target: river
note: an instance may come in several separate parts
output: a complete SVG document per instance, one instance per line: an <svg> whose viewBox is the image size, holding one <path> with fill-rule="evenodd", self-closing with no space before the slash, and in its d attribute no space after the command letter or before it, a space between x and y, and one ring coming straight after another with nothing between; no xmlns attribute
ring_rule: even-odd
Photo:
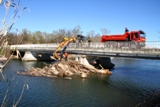
<svg viewBox="0 0 160 107"><path fill-rule="evenodd" d="M83 79L78 76L74 76L71 80L67 80L60 77L58 78L36 77L27 76L21 75L17 75L8 87L7 82L2 79L0 82L0 104L1 104L5 95L7 89L9 89L9 92L7 96L8 100L5 107L11 107L15 101L17 101L19 97L22 90L24 84L28 84L29 89L25 88L20 101L18 104L18 107L134 107L142 105L146 106L147 105L153 106L160 103L160 60L126 59L120 58L116 58L111 61L115 64L115 68L111 70L113 74L112 75L96 74L90 74L87 78ZM13 78L16 74L16 72L22 70L27 69L33 67L38 67L42 68L44 65L44 61L24 62L17 60L11 60L6 66L3 71L3 74L7 77L8 81Z"/></svg>

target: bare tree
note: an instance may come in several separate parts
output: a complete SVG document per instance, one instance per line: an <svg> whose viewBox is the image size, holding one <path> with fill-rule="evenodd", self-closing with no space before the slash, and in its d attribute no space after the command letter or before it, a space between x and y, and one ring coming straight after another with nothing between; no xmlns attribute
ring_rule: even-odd
<svg viewBox="0 0 160 107"><path fill-rule="evenodd" d="M50 33L43 32L44 40L45 38L46 43L52 43L53 34L48 34Z"/></svg>
<svg viewBox="0 0 160 107"><path fill-rule="evenodd" d="M66 33L67 32L63 29L59 29L58 31L53 31L52 35L53 34L52 42L54 43L58 43L63 40L60 39L64 38L64 37Z"/></svg>
<svg viewBox="0 0 160 107"><path fill-rule="evenodd" d="M82 30L81 32L81 27L79 25L77 26L72 30L72 34L73 36L77 36L79 33L80 35L84 32Z"/></svg>
<svg viewBox="0 0 160 107"><path fill-rule="evenodd" d="M103 34L108 34L110 31L105 28L101 28L102 35Z"/></svg>
<svg viewBox="0 0 160 107"><path fill-rule="evenodd" d="M95 35L92 40L94 41L92 42L100 42L101 36L99 33L97 34L95 34Z"/></svg>
<svg viewBox="0 0 160 107"><path fill-rule="evenodd" d="M94 41L92 39L94 36L94 31L92 30L88 32L87 35L87 40L89 40Z"/></svg>
<svg viewBox="0 0 160 107"><path fill-rule="evenodd" d="M30 37L31 33L29 30L25 29L23 29L22 34L23 38L22 43L25 44L31 43L31 39L30 41L31 37L30 39L31 35Z"/></svg>
<svg viewBox="0 0 160 107"><path fill-rule="evenodd" d="M45 39L43 33L40 31L35 31L37 32L33 33L33 38L32 42L41 43L45 43ZM36 41L33 41L34 40Z"/></svg>

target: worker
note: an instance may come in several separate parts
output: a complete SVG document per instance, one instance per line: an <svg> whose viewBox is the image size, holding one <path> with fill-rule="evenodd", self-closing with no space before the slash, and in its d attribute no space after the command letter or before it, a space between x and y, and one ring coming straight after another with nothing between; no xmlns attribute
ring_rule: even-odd
<svg viewBox="0 0 160 107"><path fill-rule="evenodd" d="M66 52L65 51L64 56L65 61L68 61L68 53Z"/></svg>
<svg viewBox="0 0 160 107"><path fill-rule="evenodd" d="M61 61L63 57L63 53L61 51L60 56L60 61Z"/></svg>
<svg viewBox="0 0 160 107"><path fill-rule="evenodd" d="M90 48L91 41L92 40L88 39L88 47Z"/></svg>
<svg viewBox="0 0 160 107"><path fill-rule="evenodd" d="M130 31L126 28L125 29L125 33L128 32Z"/></svg>

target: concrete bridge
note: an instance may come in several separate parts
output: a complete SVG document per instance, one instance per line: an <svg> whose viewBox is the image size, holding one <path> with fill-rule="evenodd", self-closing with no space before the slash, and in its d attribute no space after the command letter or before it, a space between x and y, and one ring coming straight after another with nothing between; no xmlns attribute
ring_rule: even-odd
<svg viewBox="0 0 160 107"><path fill-rule="evenodd" d="M128 45L133 45L128 42L120 42L120 45L124 44L123 45L123 47L114 47L114 42L109 45L105 43L71 43L66 50L69 54L87 55L89 56L102 57L119 57L136 58L151 59L155 59L159 60L160 58L160 41L152 41L150 42L146 42L146 46L144 47L133 46L131 47ZM15 47L21 53L29 52L38 60L49 60L52 55L52 54L57 47L58 47L59 43L55 43L53 44L30 44L12 45L10 48L13 50ZM63 48L62 46L62 49L57 52L61 52Z"/></svg>

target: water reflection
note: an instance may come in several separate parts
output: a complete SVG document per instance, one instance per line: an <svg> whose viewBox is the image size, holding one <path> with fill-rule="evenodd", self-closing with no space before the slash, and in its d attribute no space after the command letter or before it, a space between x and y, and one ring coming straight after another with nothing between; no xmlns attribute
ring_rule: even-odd
<svg viewBox="0 0 160 107"><path fill-rule="evenodd" d="M24 67L29 68L37 66L38 65L36 64L41 64L36 62L38 61L23 61L22 64L22 66L26 66ZM40 66L41 66L42 65L40 65Z"/></svg>

